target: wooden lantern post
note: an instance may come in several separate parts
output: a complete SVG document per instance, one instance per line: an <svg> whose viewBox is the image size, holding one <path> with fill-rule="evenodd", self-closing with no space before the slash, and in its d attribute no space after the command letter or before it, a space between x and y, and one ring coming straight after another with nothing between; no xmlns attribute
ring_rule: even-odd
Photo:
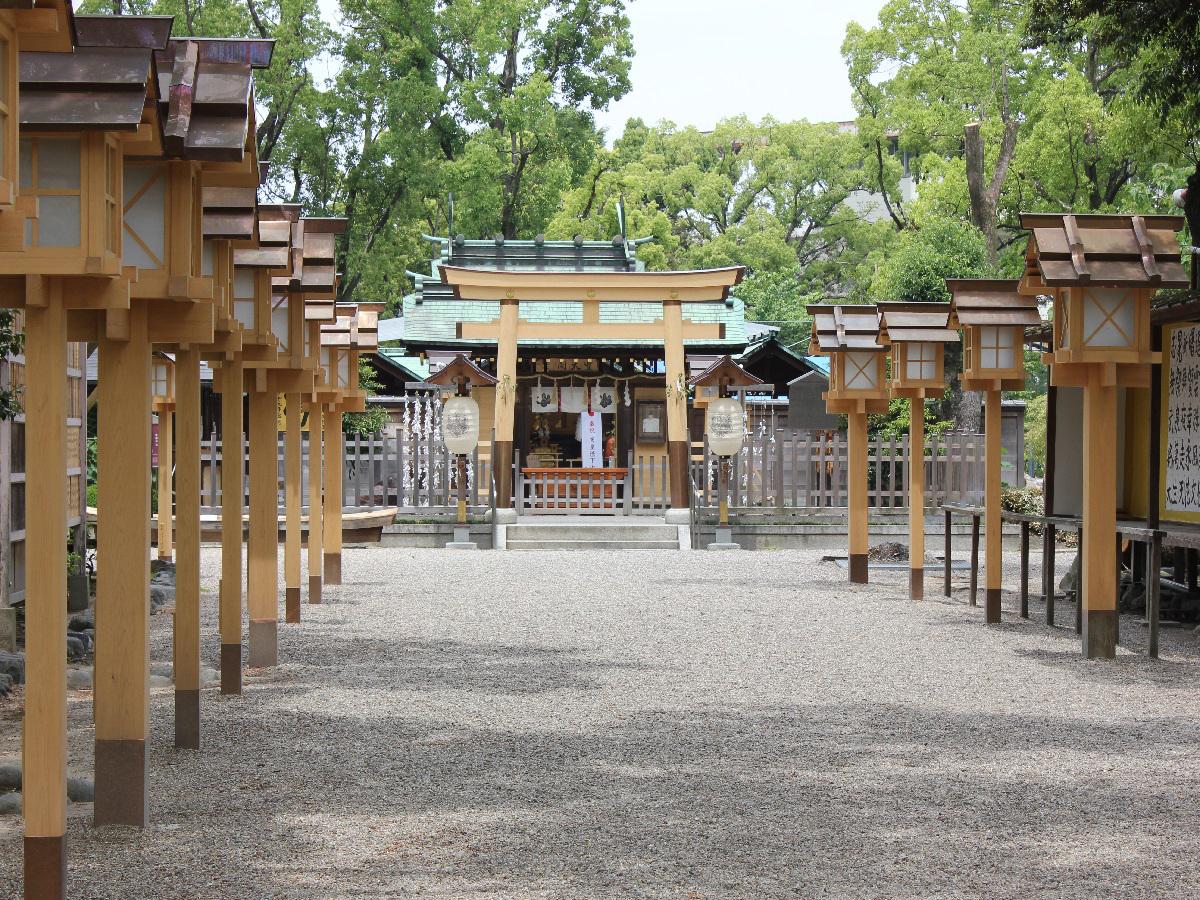
<svg viewBox="0 0 1200 900"><path fill-rule="evenodd" d="M366 409L365 394L360 390L358 373L360 352L372 352L378 345L378 314L381 304L338 304L335 321L321 326L320 339L322 366L329 376L328 391L318 396L326 403L325 436L325 483L323 519L324 582L339 586L342 582L342 565L344 484L343 480L344 436L342 426L342 414L352 412L361 412Z"/></svg>
<svg viewBox="0 0 1200 900"><path fill-rule="evenodd" d="M1025 327L1041 324L1036 299L1018 294L1018 281L974 280L948 280L947 285L952 293L950 327L961 329L963 342L963 368L960 380L963 391L979 391L985 394L986 475L985 484L985 623L1000 623L1002 576L1002 520L1001 489L1002 443L1001 401L1002 391L1023 390L1025 379L1023 336Z"/></svg>
<svg viewBox="0 0 1200 900"><path fill-rule="evenodd" d="M929 397L939 397L945 389L944 362L944 345L959 340L958 333L948 326L949 305L944 303L908 303L890 302L879 305L881 314L880 341L890 347L890 388L892 396L910 398L910 450L908 477L910 542L910 598L917 601L923 598L925 504L924 426L925 400Z"/></svg>
<svg viewBox="0 0 1200 900"><path fill-rule="evenodd" d="M259 206L257 218L257 246L235 243L233 291L235 314L242 328L245 388L249 396L249 524L247 546L247 604L249 616L249 666L253 668L273 667L278 663L278 452L279 394L288 387L276 376L281 354L277 328L286 329L291 319L285 306L282 317L276 315L278 301L274 292L273 272L289 272L291 263L292 224L300 217L297 205Z"/></svg>
<svg viewBox="0 0 1200 900"><path fill-rule="evenodd" d="M454 390L456 396L468 396L474 388L497 385L497 379L476 366L467 356L459 354L449 363L428 379L429 383ZM456 454L458 497L456 524L453 541L446 546L451 549L475 549L476 545L471 541L467 521L467 460L465 454Z"/></svg>
<svg viewBox="0 0 1200 900"><path fill-rule="evenodd" d="M242 554L245 470L243 397L244 393L243 328L237 316L234 294L234 242L249 243L254 240L259 169L252 140L241 162L207 166L203 174L203 274L213 278L217 304L214 341L203 354L214 370L213 388L221 397L220 429L222 450L220 475L221 559L218 610L220 641L220 693L233 696L242 692Z"/></svg>
<svg viewBox="0 0 1200 900"><path fill-rule="evenodd" d="M752 388L763 384L762 380L746 371L726 354L690 380L688 385L693 391L693 406L709 412L708 408L713 401L730 397L731 390ZM739 545L733 542L729 518L729 477L730 457L720 455L718 473L718 523L715 542L708 549L737 549Z"/></svg>
<svg viewBox="0 0 1200 900"><path fill-rule="evenodd" d="M1054 297L1053 350L1044 355L1054 386L1080 387L1083 392L1083 538L1081 552L1082 654L1087 658L1114 657L1118 628L1116 565L1117 477L1118 389L1131 387L1148 388L1152 365L1160 362L1161 353L1151 350L1150 304L1157 289L1188 287L1188 280L1180 262L1177 236L1185 221L1177 216L1022 214L1022 225L1033 233L1028 245L1026 272L1020 284L1021 293Z"/></svg>
<svg viewBox="0 0 1200 900"><path fill-rule="evenodd" d="M848 576L851 583L868 584L869 523L868 518L868 415L887 412L889 400L885 366L886 348L879 342L880 316L878 309L872 305L815 304L807 307L813 322L809 348L810 355L827 355L830 359L829 389L824 395L828 413L846 415L848 423Z"/></svg>
<svg viewBox="0 0 1200 900"><path fill-rule="evenodd" d="M152 368L154 383L152 395L153 410L158 419L157 464L158 479L157 554L159 560L171 560L173 553L173 501L172 478L173 450L173 421L175 405L174 360L165 354L155 354Z"/></svg>
<svg viewBox="0 0 1200 900"><path fill-rule="evenodd" d="M216 273L205 243L204 170L209 167L245 166L246 135L252 128L251 90L252 70L268 65L273 45L268 41L175 39L154 55L159 72L170 73L170 89L155 109L162 130L146 129L125 146L125 262L138 267L138 279L130 286L133 300L156 304L150 324L150 342L167 346L176 353L176 597L174 621L175 747L199 750L201 727L200 690L200 582L201 448L200 369L203 355L229 350L227 337L217 332L216 321L225 298L217 295ZM245 87L236 107L224 94L235 81Z"/></svg>
<svg viewBox="0 0 1200 900"><path fill-rule="evenodd" d="M30 453L27 471L27 684L24 752L27 896L62 896L65 891L65 614L62 577L65 566L65 399L62 386L67 339L97 341L101 357L100 465L106 472L100 486L108 527L99 528L100 584L97 591L95 716L97 741L95 810L98 821L145 823L145 738L148 719L148 589L151 381L148 318L144 303L130 304L130 273L122 267L122 172L124 147L158 95L151 52L166 43L170 24L134 18L109 28L81 18L71 25L69 5L54 3L37 9L0 11L0 41L5 41L4 115L4 152L0 159L0 275L25 275L7 284L3 304L27 308L26 425ZM97 104L97 96L123 89L130 104ZM20 37L19 111L17 33Z"/></svg>

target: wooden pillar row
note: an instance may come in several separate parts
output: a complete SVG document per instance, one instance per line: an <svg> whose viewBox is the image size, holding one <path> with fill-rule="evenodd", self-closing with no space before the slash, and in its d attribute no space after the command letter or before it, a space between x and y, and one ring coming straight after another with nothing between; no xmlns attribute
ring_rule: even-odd
<svg viewBox="0 0 1200 900"><path fill-rule="evenodd" d="M66 669L66 485L63 469L67 451L66 420L67 313L62 304L61 287L46 277L29 276L28 293L38 292L44 306L26 306L25 345L26 380L24 400L28 452L26 462L26 678L23 744L24 885L26 897L60 898L66 895L67 720Z"/></svg>
<svg viewBox="0 0 1200 900"><path fill-rule="evenodd" d="M149 722L149 566L151 363L147 304L135 301L128 312L128 339L99 338L98 508L104 511L97 533L97 581L94 686L95 752L94 823L145 827L148 817L146 742Z"/></svg>
<svg viewBox="0 0 1200 900"><path fill-rule="evenodd" d="M324 411L320 403L312 403L309 412L309 426L310 444L308 466L309 488L309 515L307 537L308 569L308 603L320 603L322 598L324 505L323 491L324 471L323 435L324 431Z"/></svg>
<svg viewBox="0 0 1200 900"><path fill-rule="evenodd" d="M221 471L221 549L222 569L219 604L219 625L221 644L221 694L240 694L242 689L241 661L242 657L243 523L245 459L243 441L243 364L239 361L226 361L220 369L222 390L221 415L222 466Z"/></svg>
<svg viewBox="0 0 1200 900"><path fill-rule="evenodd" d="M297 393L287 393L285 397L285 540L284 563L285 587L285 620L289 623L300 622L301 568L301 503L302 483L301 396Z"/></svg>
<svg viewBox="0 0 1200 900"><path fill-rule="evenodd" d="M178 519L176 581L176 605L174 619L175 740L176 748L199 749L200 739L200 476L201 459L200 366L200 351L193 344L176 354L176 412L178 423L177 470L176 474Z"/></svg>
<svg viewBox="0 0 1200 900"><path fill-rule="evenodd" d="M277 393L258 391L250 394L249 413L249 465L250 499L247 602L249 614L249 665L254 668L277 666L278 580L278 468Z"/></svg>
<svg viewBox="0 0 1200 900"><path fill-rule="evenodd" d="M1000 623L1001 617L1002 559L1001 476L1002 454L1002 414L1001 391L990 390L985 393L985 608L985 622L989 624Z"/></svg>

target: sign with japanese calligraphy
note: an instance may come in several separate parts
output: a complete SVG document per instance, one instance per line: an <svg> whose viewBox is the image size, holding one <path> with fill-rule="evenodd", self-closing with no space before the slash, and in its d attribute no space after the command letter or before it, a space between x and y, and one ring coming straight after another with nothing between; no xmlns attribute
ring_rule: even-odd
<svg viewBox="0 0 1200 900"><path fill-rule="evenodd" d="M1167 375L1164 396L1164 441L1163 484L1165 512L1200 514L1200 325L1187 324L1168 330L1169 344L1164 349L1168 355Z"/></svg>

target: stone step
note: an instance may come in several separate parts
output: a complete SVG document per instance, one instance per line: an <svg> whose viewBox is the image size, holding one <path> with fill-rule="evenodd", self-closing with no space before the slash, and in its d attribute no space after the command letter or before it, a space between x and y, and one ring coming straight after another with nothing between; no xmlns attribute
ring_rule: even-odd
<svg viewBox="0 0 1200 900"><path fill-rule="evenodd" d="M508 526L506 530L507 540L542 540L621 541L628 540L647 541L678 541L678 526L659 524L606 524L520 524Z"/></svg>
<svg viewBox="0 0 1200 900"><path fill-rule="evenodd" d="M588 540L506 539L506 550L519 551L597 551L642 550L679 551L678 537L672 540Z"/></svg>

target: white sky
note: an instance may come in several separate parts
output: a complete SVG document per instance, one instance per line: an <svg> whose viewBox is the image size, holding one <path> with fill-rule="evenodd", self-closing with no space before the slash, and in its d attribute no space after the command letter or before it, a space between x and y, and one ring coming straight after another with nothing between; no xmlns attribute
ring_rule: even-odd
<svg viewBox="0 0 1200 900"><path fill-rule="evenodd" d="M619 136L627 119L638 116L653 124L663 119L708 130L721 118L743 113L756 121L769 114L781 120L839 121L855 117L840 50L848 21L854 20L870 28L886 0L630 0L628 10L636 53L631 70L631 92L598 115L598 122L609 129L608 142Z"/></svg>

